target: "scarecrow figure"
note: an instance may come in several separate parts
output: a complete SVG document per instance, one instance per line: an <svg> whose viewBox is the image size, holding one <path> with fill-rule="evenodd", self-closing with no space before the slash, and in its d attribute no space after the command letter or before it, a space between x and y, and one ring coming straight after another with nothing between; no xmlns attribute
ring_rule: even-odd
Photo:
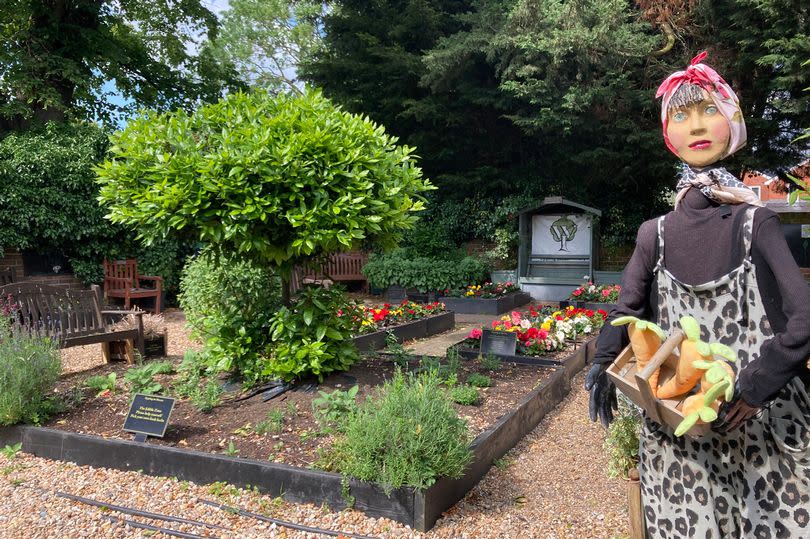
<svg viewBox="0 0 810 539"><path fill-rule="evenodd" d="M737 375L734 397L722 406L709 434L696 438L674 436L672 429L644 417L640 438L640 470L647 535L658 538L810 538L810 378L806 363L810 353L810 290L787 246L776 214L761 205L756 194L716 162L744 147L747 133L736 94L714 70L701 62L707 53L700 53L685 70L669 75L656 95L663 98L661 116L665 143L684 163L673 211L640 226L634 253L625 270L620 301L608 320L627 315L657 322L666 332L674 329L680 317L690 315L699 321L702 340L721 342L736 351L739 360L733 366ZM615 390L604 371L628 341L626 329L606 324L600 334L594 364L587 376L591 419L609 425L615 405Z"/></svg>

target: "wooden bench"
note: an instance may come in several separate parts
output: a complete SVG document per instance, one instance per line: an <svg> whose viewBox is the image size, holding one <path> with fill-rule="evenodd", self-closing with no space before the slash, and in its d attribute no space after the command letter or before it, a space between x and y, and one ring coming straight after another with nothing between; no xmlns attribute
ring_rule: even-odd
<svg viewBox="0 0 810 539"><path fill-rule="evenodd" d="M363 292L368 292L368 282L366 276L362 273L362 269L368 261L368 254L361 252L348 252L346 253L338 253L331 255L325 264L312 268L297 268L292 279L292 290L298 290L305 280L315 282L327 279L333 282L363 281Z"/></svg>
<svg viewBox="0 0 810 539"><path fill-rule="evenodd" d="M125 353L128 363L134 363L134 347L138 349L143 356L144 351L142 311L101 310L101 289L96 284L89 290L65 289L29 282L21 282L0 287L0 297L11 297L16 307L13 322L15 329L55 340L60 348L65 348L98 343L102 343L102 352L105 362L110 361L110 343L122 341L126 343ZM111 330L108 325L130 314L135 314L136 328L117 330Z"/></svg>
<svg viewBox="0 0 810 539"><path fill-rule="evenodd" d="M137 261L133 259L110 261L105 259L103 263L104 271L104 298L124 298L124 309L130 309L132 299L154 297L154 302L153 312L158 315L161 311L162 277L141 275L138 272ZM152 281L153 287L143 287L140 281Z"/></svg>

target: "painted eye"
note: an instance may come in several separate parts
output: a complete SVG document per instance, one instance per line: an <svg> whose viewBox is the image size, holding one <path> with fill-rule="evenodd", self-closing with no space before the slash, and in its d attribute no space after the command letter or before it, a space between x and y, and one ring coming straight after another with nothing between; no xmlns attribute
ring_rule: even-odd
<svg viewBox="0 0 810 539"><path fill-rule="evenodd" d="M709 115L713 115L717 113L718 112L718 108L714 105L708 105L705 110L705 114Z"/></svg>
<svg viewBox="0 0 810 539"><path fill-rule="evenodd" d="M686 120L687 118L687 114L683 111L677 111L679 112L675 112L672 116L672 120L675 122L682 122Z"/></svg>

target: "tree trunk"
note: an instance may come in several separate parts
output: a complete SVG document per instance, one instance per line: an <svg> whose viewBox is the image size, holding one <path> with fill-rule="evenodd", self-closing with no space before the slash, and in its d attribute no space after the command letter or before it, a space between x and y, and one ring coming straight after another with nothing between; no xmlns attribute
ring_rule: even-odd
<svg viewBox="0 0 810 539"><path fill-rule="evenodd" d="M282 276L281 281L281 294L282 304L287 307L289 307L292 305L291 298L291 281L289 277Z"/></svg>

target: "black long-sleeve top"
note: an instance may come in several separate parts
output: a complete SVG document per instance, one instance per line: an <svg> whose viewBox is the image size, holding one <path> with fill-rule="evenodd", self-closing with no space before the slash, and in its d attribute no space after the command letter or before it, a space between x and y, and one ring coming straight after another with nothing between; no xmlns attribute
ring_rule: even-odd
<svg viewBox="0 0 810 539"><path fill-rule="evenodd" d="M777 214L765 208L756 210L753 226L752 260L757 272L757 283L774 336L762 345L759 357L739 372L740 395L749 405L759 406L772 398L793 376L800 376L806 383L810 382L810 373L806 366L810 351L810 287L805 281L785 241ZM723 276L742 263L744 254L740 230L743 214L750 206L746 204L727 206L732 214L723 216L724 210L696 189L690 189L677 208L666 216L664 230L665 267L679 280L690 285L701 284ZM657 261L657 220L653 219L642 224L638 233L634 252L624 271L621 294L617 307L610 314L608 321L619 316L629 315L650 320L652 313L650 305L655 266ZM615 327L606 323L599 335L594 363L611 362L629 341L626 326Z"/></svg>

